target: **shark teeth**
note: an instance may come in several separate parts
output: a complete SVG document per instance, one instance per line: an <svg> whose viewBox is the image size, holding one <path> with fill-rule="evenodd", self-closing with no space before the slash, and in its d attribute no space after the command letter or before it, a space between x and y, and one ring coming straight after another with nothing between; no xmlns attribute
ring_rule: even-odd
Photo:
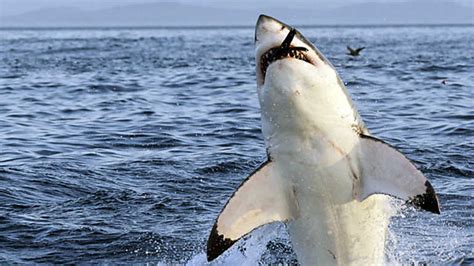
<svg viewBox="0 0 474 266"><path fill-rule="evenodd" d="M276 47L269 50L261 56L260 62L261 72L264 79L265 79L266 71L269 65L275 61L287 58L292 58L304 61L310 64L309 60L304 53L307 49L300 47L290 47L285 49L281 47Z"/></svg>

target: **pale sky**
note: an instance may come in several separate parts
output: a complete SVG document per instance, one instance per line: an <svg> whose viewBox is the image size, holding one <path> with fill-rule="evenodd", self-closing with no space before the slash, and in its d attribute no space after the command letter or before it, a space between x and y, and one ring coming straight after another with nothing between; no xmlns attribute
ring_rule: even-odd
<svg viewBox="0 0 474 266"><path fill-rule="evenodd" d="M385 2L401 2L407 0L290 0L213 0L0 0L0 16L6 16L17 15L26 12L45 8L68 7L78 7L87 10L94 10L122 5L155 2L178 2L182 3L203 5L213 7L229 7L233 8L246 9L266 7L299 7L304 8L305 5L310 5L313 7L319 5L323 8L339 7L345 5L357 3L372 2L384 3ZM444 0L446 1L459 3L467 6L474 7L474 0Z"/></svg>
<svg viewBox="0 0 474 266"><path fill-rule="evenodd" d="M392 24L474 24L474 0L295 0L144 0L0 0L0 27L31 26L48 27L77 26L173 26L226 25L252 25L255 17L259 14L264 13L276 16L290 23L304 25L348 25L365 24L369 25Z"/></svg>

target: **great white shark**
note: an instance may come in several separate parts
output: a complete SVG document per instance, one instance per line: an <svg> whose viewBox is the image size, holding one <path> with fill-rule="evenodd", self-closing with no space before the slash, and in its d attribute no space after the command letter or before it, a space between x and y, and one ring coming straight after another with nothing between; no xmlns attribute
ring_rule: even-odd
<svg viewBox="0 0 474 266"><path fill-rule="evenodd" d="M424 210L440 214L439 203L433 187L424 175L403 155L392 146L371 135L364 124L336 70L317 48L295 29L269 16L261 15L258 20L255 33L257 90L261 109L261 121L268 159L245 180L226 204L212 228L207 245L207 261L214 260L242 237L262 225L278 221L287 223L290 239L300 265L379 265L385 262L385 244L389 221L392 212L389 195L395 197Z"/></svg>

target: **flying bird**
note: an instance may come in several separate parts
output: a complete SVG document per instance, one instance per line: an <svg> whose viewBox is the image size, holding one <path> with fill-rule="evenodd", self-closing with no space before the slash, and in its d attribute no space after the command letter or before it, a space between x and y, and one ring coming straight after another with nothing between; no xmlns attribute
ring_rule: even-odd
<svg viewBox="0 0 474 266"><path fill-rule="evenodd" d="M349 46L347 46L347 48L349 52L346 54L354 57L361 55L360 54L360 52L364 49L366 48L364 47L362 47L354 49Z"/></svg>

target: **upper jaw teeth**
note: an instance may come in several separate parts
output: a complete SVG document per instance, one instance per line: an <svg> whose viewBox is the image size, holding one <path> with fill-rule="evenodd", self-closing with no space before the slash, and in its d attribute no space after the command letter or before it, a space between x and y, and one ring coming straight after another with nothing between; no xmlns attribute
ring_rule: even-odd
<svg viewBox="0 0 474 266"><path fill-rule="evenodd" d="M285 58L295 58L310 63L305 54L303 53L308 51L308 49L304 47L299 47L291 46L291 42L292 42L297 32L294 28L290 28L290 30L288 34L280 45L279 47L275 47L271 49L262 55L260 64L262 73L263 79L265 79L266 71L268 67L272 62Z"/></svg>

